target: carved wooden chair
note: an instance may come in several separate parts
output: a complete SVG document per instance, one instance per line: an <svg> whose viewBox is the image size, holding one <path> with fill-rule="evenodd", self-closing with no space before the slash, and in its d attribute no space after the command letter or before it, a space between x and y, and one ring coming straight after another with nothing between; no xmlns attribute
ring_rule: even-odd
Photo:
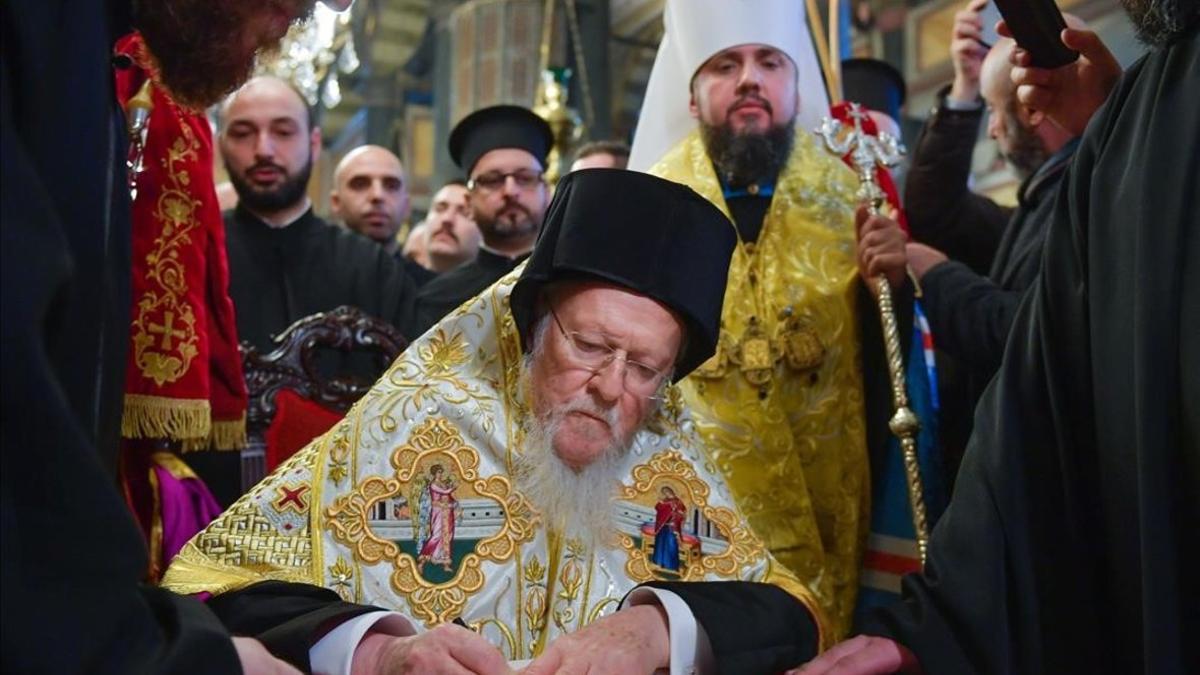
<svg viewBox="0 0 1200 675"><path fill-rule="evenodd" d="M312 407L288 418L288 422L299 421L291 430L301 435L300 446L312 438L303 439L304 431L294 427L322 423L313 419L320 418L332 424L369 390L376 380L409 343L391 324L366 314L354 307L343 306L298 320L276 338L278 347L263 355L254 347L244 342L241 347L244 373L249 397L247 416L247 447L242 453L242 492L246 492L264 477L268 470L268 441L280 424L273 426L282 404L291 405L293 400ZM370 353L377 368L371 377L341 373L331 376L324 375L318 365L318 354L332 350L347 354L362 352ZM314 437L324 431L317 427Z"/></svg>

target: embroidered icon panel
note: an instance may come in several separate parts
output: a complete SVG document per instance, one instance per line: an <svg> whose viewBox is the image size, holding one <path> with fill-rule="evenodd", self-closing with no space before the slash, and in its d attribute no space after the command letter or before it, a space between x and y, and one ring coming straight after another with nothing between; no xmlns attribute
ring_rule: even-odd
<svg viewBox="0 0 1200 675"><path fill-rule="evenodd" d="M699 477L689 461L676 451L669 450L654 454L647 463L635 466L632 471L633 484L624 486L616 506L615 518L622 546L630 556L625 569L631 578L640 582L652 580L699 580L711 576L738 578L742 570L764 556L765 552L761 544L745 527L732 509L709 505L710 487Z"/></svg>
<svg viewBox="0 0 1200 675"><path fill-rule="evenodd" d="M407 442L392 453L391 462L395 470L393 477L372 476L359 481L352 491L336 499L326 512L326 526L336 540L348 547L357 561L364 564L388 563L394 567L389 581L398 594L406 596L417 618L434 625L458 617L470 596L484 586L482 561L501 562L512 558L520 544L533 538L535 520L528 502L513 490L508 478L498 475L483 477L478 474L479 458L477 451L465 444L457 429L445 418L430 418L415 429Z"/></svg>

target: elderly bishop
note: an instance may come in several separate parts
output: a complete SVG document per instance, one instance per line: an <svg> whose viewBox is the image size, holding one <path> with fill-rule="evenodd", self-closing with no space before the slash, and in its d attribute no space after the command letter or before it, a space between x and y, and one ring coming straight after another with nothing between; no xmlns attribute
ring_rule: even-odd
<svg viewBox="0 0 1200 675"><path fill-rule="evenodd" d="M179 592L212 594L209 604L235 632L257 635L274 653L312 672L372 672L404 667L406 672L509 672L511 662L531 660L527 673L778 672L812 657L826 633L816 598L772 557L747 525L698 437L674 383L709 358L715 349L734 230L717 208L684 186L644 174L607 169L572 172L560 183L530 261L446 318L413 344L345 419L275 472L187 545L166 575L165 585Z"/></svg>

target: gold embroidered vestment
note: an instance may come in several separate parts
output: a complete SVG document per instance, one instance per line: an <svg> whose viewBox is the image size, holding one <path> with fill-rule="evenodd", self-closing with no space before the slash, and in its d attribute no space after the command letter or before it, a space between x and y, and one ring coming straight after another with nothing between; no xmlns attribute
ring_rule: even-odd
<svg viewBox="0 0 1200 675"><path fill-rule="evenodd" d="M494 642L510 660L534 657L553 639L615 611L622 597L638 583L655 579L764 581L782 586L809 607L826 637L825 620L814 595L772 558L741 517L715 467L703 451L679 392L673 389L648 429L638 433L625 461L622 484L611 514L618 537L589 547L578 534L550 529L511 479L528 413L520 393L521 350L506 300L520 268L453 313L407 349L346 418L283 465L185 546L167 573L163 585L180 593L222 593L268 579L317 584L334 590L347 600L391 608L428 627L459 618ZM675 528L656 527L656 507L671 494Z"/></svg>
<svg viewBox="0 0 1200 675"><path fill-rule="evenodd" d="M849 630L869 512L869 479L858 323L854 220L855 178L842 162L819 149L809 133L798 128L793 151L779 178L757 242L740 244L731 264L722 317L722 331L718 353L679 385L710 454L729 484L737 504L776 559L790 568L819 598L837 637ZM653 174L688 185L730 215L721 186L696 130L649 170Z"/></svg>

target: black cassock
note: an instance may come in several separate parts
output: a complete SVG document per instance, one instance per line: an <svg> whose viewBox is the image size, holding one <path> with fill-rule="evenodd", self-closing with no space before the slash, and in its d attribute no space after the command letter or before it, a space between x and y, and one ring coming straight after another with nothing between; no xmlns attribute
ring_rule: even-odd
<svg viewBox="0 0 1200 675"><path fill-rule="evenodd" d="M804 605L777 586L752 582L653 582L645 585L672 591L685 602L708 637L718 673L733 675L775 674L813 658L817 648L816 626ZM325 634L344 621L377 608L343 602L334 591L310 585L268 581L237 591L216 596L208 604L234 634L253 636L262 641L272 653L306 672L310 671L308 651Z"/></svg>
<svg viewBox="0 0 1200 675"><path fill-rule="evenodd" d="M933 535L926 574L905 579L905 601L883 612L869 632L893 637L913 648L927 673L1198 673L1200 536L1200 47L1195 26L1184 39L1147 55L1130 69L1088 127L1059 195L1047 238L1040 278L1018 311L1000 372L977 409L974 435L966 454L951 505Z"/></svg>
<svg viewBox="0 0 1200 675"><path fill-rule="evenodd" d="M275 348L274 338L299 319L347 304L390 323L409 339L417 287L398 260L372 240L317 218L311 210L284 228L272 228L241 206L225 214L226 242L230 271L230 295L234 303L239 341L252 343L262 354ZM239 452L206 451L188 454L187 461L226 508L241 494L241 468ZM318 366L329 374L355 374L368 383L378 377L380 369L376 358L362 354L345 357L322 353Z"/></svg>
<svg viewBox="0 0 1200 675"><path fill-rule="evenodd" d="M225 214L227 243L230 271L230 294L236 309L239 340L253 344L263 353L274 347L272 338L299 319L344 305L352 306L392 324L411 340L409 332L416 295L415 285L397 260L376 243L345 228L326 223L309 211L287 227L271 228L242 207Z"/></svg>
<svg viewBox="0 0 1200 675"><path fill-rule="evenodd" d="M481 248L475 260L463 264L438 276L421 287L418 295L413 338L420 336L445 316L489 287L527 258L528 254L513 259Z"/></svg>
<svg viewBox="0 0 1200 675"><path fill-rule="evenodd" d="M146 544L119 494L114 476L129 333L130 285L130 222L125 170L124 117L114 98L111 50L116 39L130 30L130 3L71 0L0 3L0 21L4 34L0 63L0 344L2 403L0 411L0 642L0 671L7 673L238 673L238 661L225 629L202 603L138 584L147 567Z"/></svg>

